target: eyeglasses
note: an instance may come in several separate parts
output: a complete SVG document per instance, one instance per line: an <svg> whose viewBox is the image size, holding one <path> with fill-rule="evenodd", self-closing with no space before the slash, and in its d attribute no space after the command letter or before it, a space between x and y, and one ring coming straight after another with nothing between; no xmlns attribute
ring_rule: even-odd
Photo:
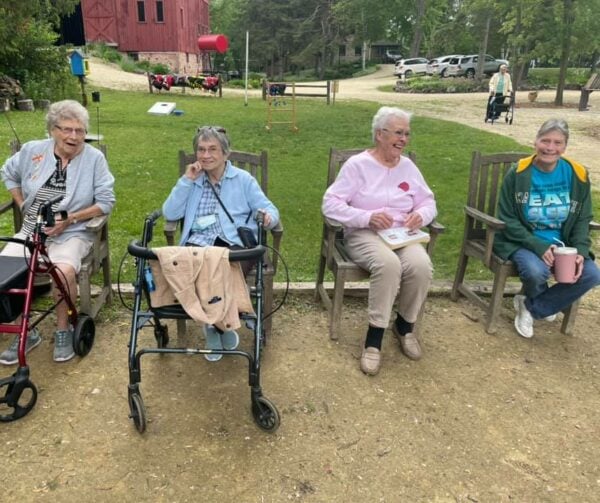
<svg viewBox="0 0 600 503"><path fill-rule="evenodd" d="M197 128L197 133L208 131L211 131L223 134L227 134L226 130L223 128L219 126L203 126Z"/></svg>
<svg viewBox="0 0 600 503"><path fill-rule="evenodd" d="M71 136L74 132L76 136L84 136L87 134L87 130L82 128L62 127L57 125L53 126L67 136Z"/></svg>
<svg viewBox="0 0 600 503"><path fill-rule="evenodd" d="M406 137L406 138L410 137L410 131L406 131L402 130L392 131L388 129L384 128L381 128L381 130L391 134L393 134L400 137Z"/></svg>

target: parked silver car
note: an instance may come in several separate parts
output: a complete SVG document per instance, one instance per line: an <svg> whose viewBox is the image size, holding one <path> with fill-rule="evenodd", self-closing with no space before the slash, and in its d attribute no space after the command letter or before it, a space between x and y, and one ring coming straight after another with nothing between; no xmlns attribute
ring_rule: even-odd
<svg viewBox="0 0 600 503"><path fill-rule="evenodd" d="M426 58L414 58L402 59L396 62L395 68L394 75L399 77L404 76L406 79L412 75L422 74L426 74L428 61Z"/></svg>
<svg viewBox="0 0 600 503"><path fill-rule="evenodd" d="M478 61L478 55L468 55L460 58L456 57L451 59L446 70L446 75L458 77L464 76L468 78L474 78ZM484 64L483 74L490 75L498 71L500 66L504 63L508 65L508 61L502 59L498 59L486 54Z"/></svg>
<svg viewBox="0 0 600 503"><path fill-rule="evenodd" d="M447 76L446 74L447 68L452 58L459 58L464 57L461 55L446 55L448 56L443 56L432 59L427 66L427 75L440 75L442 78Z"/></svg>

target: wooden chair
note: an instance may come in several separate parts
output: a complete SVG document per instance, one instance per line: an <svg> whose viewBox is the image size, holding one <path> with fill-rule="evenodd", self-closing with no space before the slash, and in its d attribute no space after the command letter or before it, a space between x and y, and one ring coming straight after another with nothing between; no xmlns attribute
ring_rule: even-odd
<svg viewBox="0 0 600 503"><path fill-rule="evenodd" d="M510 260L503 260L492 252L495 233L505 228L505 223L496 218L498 200L504 176L510 167L519 160L530 155L526 153L502 153L490 155L483 155L479 152L473 153L469 180L467 202L465 206L465 220L464 235L451 295L452 300L457 301L460 293L486 312L485 327L486 332L492 334L497 330L496 324L502 305L505 287L508 277L518 277L516 268ZM492 290L489 300L479 293L476 287L465 282L465 276L469 257L481 262L494 274ZM565 310L561 330L565 334L572 333L577 311L577 302ZM590 229L600 229L600 225L592 222Z"/></svg>
<svg viewBox="0 0 600 503"><path fill-rule="evenodd" d="M346 281L362 281L369 278L369 273L353 262L348 255L343 236L343 226L334 220L323 217L323 228L315 291L315 300L320 301L327 310L329 318L329 334L331 339L335 340L339 338L339 333ZM331 148L330 153L326 188L334 182L342 165L352 156L361 152L366 149L341 149ZM428 226L430 234L430 240L427 246L427 252L431 256L437 238L445 229L442 225L434 221ZM329 270L333 273L334 281L334 287L331 297L324 286L325 270ZM422 308L416 323L421 319L423 312ZM410 152L409 156L414 162L415 156Z"/></svg>
<svg viewBox="0 0 600 503"><path fill-rule="evenodd" d="M270 240L265 232L264 241L270 247L265 255L264 272L264 311L266 315L273 311L273 288L274 280L277 270L280 246L283 233L283 227L281 220L270 232ZM264 193L268 196L268 153L264 150L259 154L237 151L230 151L229 158L233 165L249 172L259 183ZM172 222L166 221L164 229L167 245L174 245L178 242L175 238L178 222ZM179 177L184 174L187 165L195 161L197 156L193 153L189 154L182 150L179 153ZM268 316L265 320L264 325L266 340L270 336L272 325L272 316ZM178 337L182 338L185 333L185 320L178 320ZM254 275L251 271L247 278L249 284L253 284ZM183 222L182 219L179 223L180 229Z"/></svg>
<svg viewBox="0 0 600 503"><path fill-rule="evenodd" d="M110 272L110 258L108 232L108 215L92 218L86 222L86 230L92 233L94 242L92 248L82 262L81 270L78 275L79 299L79 311L95 318L104 304L110 305L112 301L112 290ZM15 234L22 226L22 215L20 210L16 208L12 199L0 204L0 215L11 211ZM92 297L92 280L97 273L101 273L101 283L100 292ZM19 150L19 146L13 143L10 148L14 154ZM106 145L102 144L98 147L106 157Z"/></svg>

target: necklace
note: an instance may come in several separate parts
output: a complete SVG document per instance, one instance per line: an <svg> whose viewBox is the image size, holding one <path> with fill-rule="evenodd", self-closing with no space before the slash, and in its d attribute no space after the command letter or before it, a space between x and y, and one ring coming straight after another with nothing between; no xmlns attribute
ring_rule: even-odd
<svg viewBox="0 0 600 503"><path fill-rule="evenodd" d="M64 183L66 179L66 171L70 162L70 160L68 160L66 164L63 166L62 158L58 156L54 156L56 157L56 178L57 182L62 183Z"/></svg>

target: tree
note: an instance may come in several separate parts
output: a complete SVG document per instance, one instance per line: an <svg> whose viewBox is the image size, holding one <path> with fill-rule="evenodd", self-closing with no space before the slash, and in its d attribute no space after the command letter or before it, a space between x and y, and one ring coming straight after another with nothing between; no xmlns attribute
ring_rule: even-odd
<svg viewBox="0 0 600 503"><path fill-rule="evenodd" d="M51 2L43 0L23 0L18 2L10 2L10 7L4 5L0 7L0 72L18 79L29 94L35 89L49 97L48 93L57 93L56 87L68 74L68 63L65 50L54 46L58 36L54 29L58 27L61 15L67 15L73 12L78 0L55 0Z"/></svg>

